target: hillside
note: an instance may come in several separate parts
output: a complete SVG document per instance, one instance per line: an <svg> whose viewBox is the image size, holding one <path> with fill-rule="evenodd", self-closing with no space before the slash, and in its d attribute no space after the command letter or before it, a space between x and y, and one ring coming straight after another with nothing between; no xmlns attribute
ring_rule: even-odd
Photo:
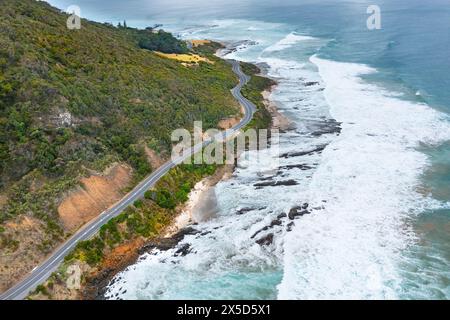
<svg viewBox="0 0 450 320"><path fill-rule="evenodd" d="M67 15L43 2L31 0L2 0L0 7L0 250L0 291L30 270L79 226L68 228L62 220L58 210L62 204L76 211L75 199L91 189L97 192L106 192L103 186L117 187L111 194L112 202L152 170L150 158L165 158L170 151L170 132L178 127L191 128L194 120L203 120L204 128L215 127L220 120L237 114L239 109L229 90L236 84L236 79L227 63L204 51L208 61L187 66L143 48L164 48L170 53L185 53L185 46L165 32L148 39L145 31L96 23L83 20L81 30L67 30L66 25Z"/></svg>

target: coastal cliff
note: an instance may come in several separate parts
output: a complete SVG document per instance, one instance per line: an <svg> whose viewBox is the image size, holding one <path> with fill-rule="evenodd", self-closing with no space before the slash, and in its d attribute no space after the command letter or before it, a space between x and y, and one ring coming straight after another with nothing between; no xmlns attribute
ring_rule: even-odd
<svg viewBox="0 0 450 320"><path fill-rule="evenodd" d="M228 64L208 53L190 52L184 43L166 32L113 26L81 19L81 30L69 30L66 25L69 16L43 2L28 0L4 0L0 7L0 133L0 293L24 277L81 226L123 196L144 177L153 171L163 159L167 159L171 149L170 134L176 128L192 128L194 120L201 120L205 129L215 127L222 119L239 116L239 106L230 93L237 81ZM189 193L190 185L180 188L169 181L160 196L170 202L161 205L170 207ZM190 56L200 54L209 59L188 65L154 52L149 49ZM148 218L158 231L166 209L155 203L157 214L150 211ZM92 249L80 260L88 265L100 258ZM188 174L190 178L211 172L209 168L193 168ZM117 240L108 240L103 245L107 248L114 248ZM115 239L115 234L110 230L105 232L111 239ZM141 232L147 234L154 232L151 227Z"/></svg>
<svg viewBox="0 0 450 320"><path fill-rule="evenodd" d="M2 152L0 197L0 291L5 290L21 279L81 226L110 206L167 158L170 150L170 131L180 127L191 128L194 120L202 120L204 129L223 126L239 117L240 109L229 90L238 82L228 63L214 55L220 44L205 41L187 51L182 43L164 32L152 32L151 41L142 30L96 23L83 19L80 31L66 29L67 15L43 2L7 0L1 7L2 27L5 31L1 37L1 86L0 142ZM196 183L216 172L217 166L184 165L172 170L146 196L103 227L94 239L82 242L45 284L38 287L29 298L41 299L80 298L79 291L65 288L69 266L76 265L81 270L84 285L107 270L118 270L127 265L145 243L161 237L177 216ZM260 108L250 126L267 128L270 118L262 102L261 92L274 83L255 75L260 71L244 64L253 78L243 93ZM154 39L153 33L169 42L167 54L148 50ZM111 277L115 272L106 272Z"/></svg>
<svg viewBox="0 0 450 320"><path fill-rule="evenodd" d="M175 246L193 229L189 226L214 217L210 213L205 211L207 207L213 211L213 188L220 181L230 176L233 171L233 166L228 165L216 166L202 166L196 167L182 165L171 171L147 194L145 199L126 210L122 215L108 223L101 231L99 235L90 241L80 244L77 249L68 257L60 269L42 286L29 298L36 299L103 299L106 287L115 275L130 265L134 264L142 254L153 248L167 249ZM258 108L253 121L249 126L263 128L271 127L272 119L267 109L268 101L264 100L264 94L274 86L275 81L259 76L260 69L250 64L243 64L243 68L253 76L245 92L257 104ZM67 289L65 270L72 265L78 265L83 272L82 290L76 291ZM180 199L171 207L166 207L162 212L161 203L154 204L157 194L169 190L173 194L177 194L182 190L190 190L189 194ZM205 47L201 48L203 54L215 52L219 44L212 43ZM158 221L148 220L148 212L154 213L160 211ZM82 259L87 256L96 257L89 265L83 264ZM116 239L113 246L105 248L102 244L111 241L111 235ZM154 229L150 234L139 232L149 227ZM130 225L138 222L140 228L131 230ZM186 181L190 187L186 189ZM140 218L135 222L136 216Z"/></svg>

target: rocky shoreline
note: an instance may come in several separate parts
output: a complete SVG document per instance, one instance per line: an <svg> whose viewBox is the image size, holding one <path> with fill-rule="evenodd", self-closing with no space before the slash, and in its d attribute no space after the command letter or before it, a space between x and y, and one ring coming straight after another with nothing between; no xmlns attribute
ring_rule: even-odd
<svg viewBox="0 0 450 320"><path fill-rule="evenodd" d="M86 282L80 293L80 299L87 300L105 300L104 295L108 285L114 278L119 273L137 262L140 256L154 249L167 250L174 248L187 234L195 234L197 231L191 227L200 222L211 218L208 214L201 216L195 215L196 209L203 199L203 195L209 192L219 182L230 177L234 169L233 165L224 165L217 169L216 173L211 176L207 177L198 183L190 193L188 202L176 210L178 214L173 223L162 232L162 236L153 240L146 242L140 239L120 246L113 251L106 260L108 262L86 279ZM181 248L179 254L187 254L188 248Z"/></svg>
<svg viewBox="0 0 450 320"><path fill-rule="evenodd" d="M114 279L117 275L128 267L138 262L140 256L155 249L164 251L175 248L184 238L187 235L199 233L199 231L195 229L195 225L214 217L215 209L215 201L214 186L221 181L229 178L233 173L235 165L225 165L217 170L215 174L200 181L194 188L189 195L189 201L178 210L179 213L172 224L165 229L162 237L145 243L136 244L132 244L133 250L131 250L125 255L121 256L116 265L110 265L106 268L103 268L88 278L85 285L80 294L80 298L88 300L103 300L108 286ZM270 113L272 117L271 128L286 131L292 129L292 122L278 111L276 105L270 99L271 92L275 89L276 85L262 92L265 107ZM174 254L182 256L188 254L190 250L189 244L178 249ZM255 241L261 245L269 245L274 238L267 237ZM261 71L261 76L268 77L266 70L262 67L258 66ZM272 226L281 225L281 216L279 221ZM243 208L241 212L236 214L246 214ZM221 56L225 53L222 52L217 55ZM248 211L255 210L250 207ZM230 48L229 44L226 45Z"/></svg>

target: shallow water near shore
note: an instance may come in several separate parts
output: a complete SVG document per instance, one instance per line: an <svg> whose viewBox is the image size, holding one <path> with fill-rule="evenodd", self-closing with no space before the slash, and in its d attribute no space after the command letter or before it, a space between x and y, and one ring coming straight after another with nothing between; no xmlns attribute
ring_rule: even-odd
<svg viewBox="0 0 450 320"><path fill-rule="evenodd" d="M227 57L266 65L268 76L276 78L279 84L270 97L281 113L292 121L294 127L280 135L279 148L280 158L274 159L271 153L262 154L262 158L276 166L273 173L262 172L251 164L237 167L232 178L219 183L214 190L218 208L213 217L194 226L198 233L186 236L176 248L163 252L155 250L141 257L140 261L117 276L105 295L111 299L267 299L271 298L292 299L446 299L450 298L450 158L449 83L450 63L445 56L450 50L447 40L433 35L450 26L441 20L447 11L440 1L417 8L415 1L380 4L391 10L383 17L385 32L369 33L365 28L365 6L350 2L344 5L318 3L299 5L288 1L283 7L263 0L261 6L249 5L244 1L231 10L217 5L214 15L222 18L212 20L204 13L188 6L181 12L174 10L144 19L134 24L164 23L166 28L185 38L212 39L234 43L236 47ZM292 209L307 203L309 213L292 220L287 216ZM254 186L268 181L296 181L295 185ZM423 19L420 26L407 22L419 16ZM179 253L182 246L188 254Z"/></svg>

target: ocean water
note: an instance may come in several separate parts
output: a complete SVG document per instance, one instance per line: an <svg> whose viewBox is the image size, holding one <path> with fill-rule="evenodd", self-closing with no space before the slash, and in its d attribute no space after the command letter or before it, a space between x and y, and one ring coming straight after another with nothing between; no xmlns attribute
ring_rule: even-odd
<svg viewBox="0 0 450 320"><path fill-rule="evenodd" d="M199 233L187 236L178 247L189 245L190 253L185 256L177 255L178 248L164 252L154 251L141 257L139 262L122 272L108 288L107 297L113 299L271 299L450 299L450 7L448 1L379 1L383 29L370 31L366 27L368 1L225 1L131 1L126 6L114 0L102 5L80 0L79 4L87 17L105 21L120 21L126 18L129 25L142 26L160 23L183 38L213 39L238 44L237 49L227 57L266 65L268 74L280 83L271 96L281 112L294 123L292 130L282 133L276 147L283 156L279 158L269 151L260 155L267 163L276 165L275 171L263 171L251 164L238 166L232 179L219 183L215 190L219 211L216 218L195 226ZM287 218L280 219L281 223L257 233L294 207L308 202L311 213L296 219L293 226ZM279 181L296 180L297 185L257 188L253 185L269 178ZM260 246L256 241L270 234L274 235L272 245ZM68 1L52 1L63 9ZM252 209L244 214L237 214L241 208Z"/></svg>

